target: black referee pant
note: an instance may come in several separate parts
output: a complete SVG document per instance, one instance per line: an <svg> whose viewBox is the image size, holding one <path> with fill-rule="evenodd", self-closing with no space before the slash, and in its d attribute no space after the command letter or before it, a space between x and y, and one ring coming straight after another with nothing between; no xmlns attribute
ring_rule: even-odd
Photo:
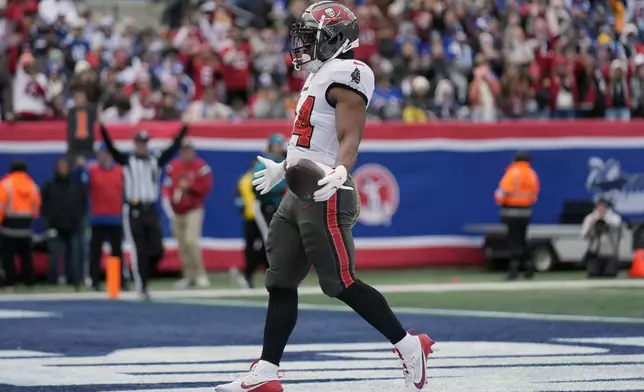
<svg viewBox="0 0 644 392"><path fill-rule="evenodd" d="M252 277L255 271L261 266L268 268L268 262L263 239L260 231L256 224L255 220L244 220L245 249L244 253L245 259L244 277L250 288L254 287Z"/></svg>
<svg viewBox="0 0 644 392"><path fill-rule="evenodd" d="M265 245L268 228L275 212L277 211L278 206L265 204L255 201L254 212L255 216L253 221L245 221L245 258L246 264L244 274L245 279L250 287L254 287L252 277L256 270L262 267L268 268L268 262Z"/></svg>
<svg viewBox="0 0 644 392"><path fill-rule="evenodd" d="M4 285L9 286L13 286L17 283L16 278L15 257L18 256L21 263L21 268L22 278L26 286L30 287L34 285L35 279L34 268L32 258L32 241L31 237L16 237L4 235L0 237L0 256L2 260L2 266L1 270L4 270Z"/></svg>
<svg viewBox="0 0 644 392"><path fill-rule="evenodd" d="M532 278L535 273L527 242L527 232L530 221L530 216L520 216L516 217L512 216L510 217L502 217L501 221L506 226L508 243L510 250L510 261L508 271L508 279L515 280L519 275L522 269L526 278Z"/></svg>
<svg viewBox="0 0 644 392"><path fill-rule="evenodd" d="M124 205L123 221L123 227L126 240L131 244L131 267L136 286L139 291L145 293L147 292L149 277L152 271L156 268L163 256L163 238L161 226L160 217L155 203L140 203L136 204L128 204Z"/></svg>

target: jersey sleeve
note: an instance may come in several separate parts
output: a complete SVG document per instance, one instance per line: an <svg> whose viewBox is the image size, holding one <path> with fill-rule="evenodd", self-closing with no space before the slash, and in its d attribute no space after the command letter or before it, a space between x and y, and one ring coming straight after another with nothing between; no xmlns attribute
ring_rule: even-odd
<svg viewBox="0 0 644 392"><path fill-rule="evenodd" d="M373 72L369 66L362 62L357 60L344 60L339 62L337 68L335 66L330 74L331 81L326 91L325 97L330 106L335 107L335 103L331 101L329 93L331 89L339 87L353 91L359 95L364 99L366 105L368 105L373 95L375 87L375 78Z"/></svg>

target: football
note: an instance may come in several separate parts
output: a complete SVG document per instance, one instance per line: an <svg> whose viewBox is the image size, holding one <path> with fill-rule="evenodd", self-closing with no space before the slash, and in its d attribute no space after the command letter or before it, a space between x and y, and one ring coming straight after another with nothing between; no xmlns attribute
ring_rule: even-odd
<svg viewBox="0 0 644 392"><path fill-rule="evenodd" d="M325 173L323 169L313 161L306 159L301 159L297 164L287 168L285 176L286 182L290 191L302 201L313 201L313 193L320 188L317 183L320 180L325 177Z"/></svg>

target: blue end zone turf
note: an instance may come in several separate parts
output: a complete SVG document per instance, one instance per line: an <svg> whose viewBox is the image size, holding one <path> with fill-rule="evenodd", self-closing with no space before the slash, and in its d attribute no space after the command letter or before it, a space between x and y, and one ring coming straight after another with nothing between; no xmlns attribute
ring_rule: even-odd
<svg viewBox="0 0 644 392"><path fill-rule="evenodd" d="M91 301L0 302L0 392L63 391L207 391L245 371L261 351L265 310L261 308L186 304ZM644 324L627 324L470 317L400 315L404 325L419 332L427 332L437 343L439 350L429 362L430 390L451 391L644 391ZM359 317L349 312L301 310L297 326L282 364L285 371L285 391L377 392L402 390L402 372L387 343ZM11 311L45 312L42 317L24 318Z"/></svg>

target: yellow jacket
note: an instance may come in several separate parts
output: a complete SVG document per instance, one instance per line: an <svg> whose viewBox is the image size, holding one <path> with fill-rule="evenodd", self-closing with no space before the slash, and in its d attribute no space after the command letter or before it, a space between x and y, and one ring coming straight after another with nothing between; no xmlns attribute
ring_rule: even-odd
<svg viewBox="0 0 644 392"><path fill-rule="evenodd" d="M402 116L404 123L409 124L427 123L428 119L427 115L420 109L412 106L408 106L403 109Z"/></svg>
<svg viewBox="0 0 644 392"><path fill-rule="evenodd" d="M255 194L253 190L252 182L253 176L253 172L249 171L239 180L238 185L238 190L239 194L243 200L244 205L243 212L244 220L250 221L254 220L254 210L253 210L255 198Z"/></svg>

